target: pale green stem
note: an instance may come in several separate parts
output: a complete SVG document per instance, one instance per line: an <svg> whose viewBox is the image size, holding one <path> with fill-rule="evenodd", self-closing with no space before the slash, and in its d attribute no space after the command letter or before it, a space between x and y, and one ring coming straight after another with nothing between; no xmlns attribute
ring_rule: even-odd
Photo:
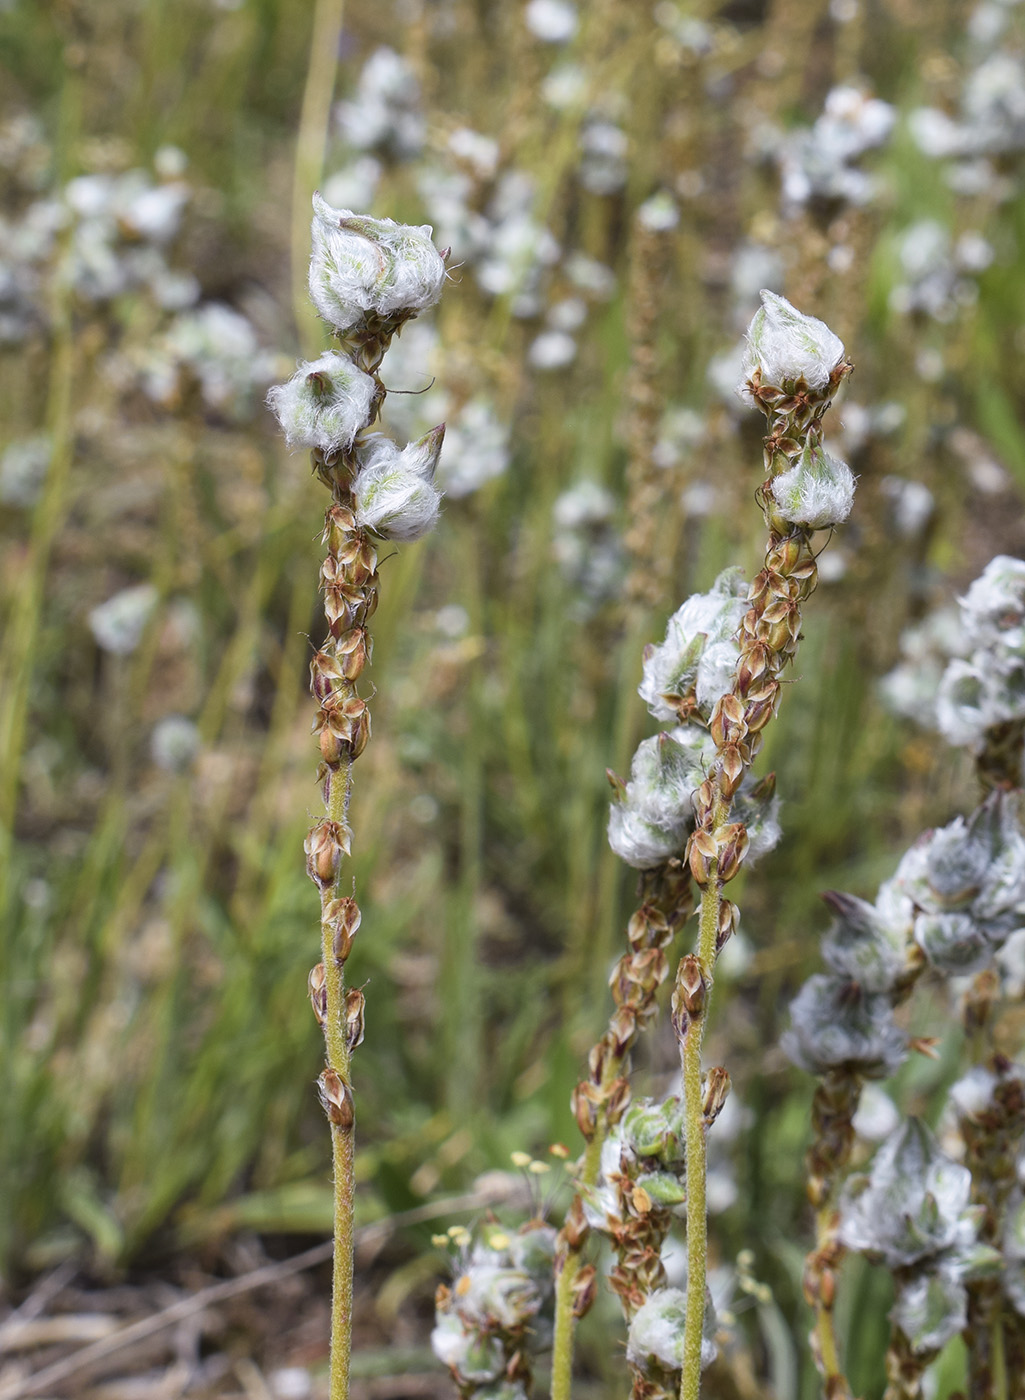
<svg viewBox="0 0 1025 1400"><path fill-rule="evenodd" d="M334 1185L334 1239L330 1358L329 1400L348 1400L352 1337L354 1238L354 1124L345 1129L333 1124L331 1130ZM324 1028L328 1066L336 1072L343 1083L351 1088L349 1051L344 1014L345 994L344 965L334 956L333 933L330 924L322 925L322 957L325 973L326 1011ZM341 823L346 819L352 788L352 760L344 768L333 774L327 810L328 820ZM339 893L336 882L333 897Z"/></svg>
<svg viewBox="0 0 1025 1400"><path fill-rule="evenodd" d="M28 560L13 598L3 638L5 662L3 688L0 697L0 902L8 893L7 866L10 857L35 660L50 560L70 506L68 489L72 452L72 389L75 357L66 278L54 278L52 367L48 391L46 425L51 444L51 459L40 498L34 511Z"/></svg>
<svg viewBox="0 0 1025 1400"><path fill-rule="evenodd" d="M574 1314L574 1285L581 1266L581 1254L579 1250L570 1250L556 1283L554 1329L551 1380L551 1400L570 1400L572 1385L572 1369L576 1318ZM585 1151L583 1168L578 1183L578 1193L595 1185L598 1179L602 1148L607 1132L606 1114L602 1111L598 1116L594 1134Z"/></svg>
<svg viewBox="0 0 1025 1400"><path fill-rule="evenodd" d="M827 1383L836 1386L838 1395L850 1394L841 1365L835 1330L833 1309L824 1305L820 1298L815 1304L815 1329L821 1360L823 1378ZM817 1212L817 1238L821 1241L831 1232L834 1209L831 1191L829 1202Z"/></svg>
<svg viewBox="0 0 1025 1400"><path fill-rule="evenodd" d="M711 998L711 970L718 927L720 895L714 865L703 893L700 910L699 958L707 981L705 1004L701 1016L689 1023L681 1048L684 1096L687 1194L687 1288L680 1397L684 1400L699 1400L707 1260L706 1143L701 1075L701 1046Z"/></svg>
<svg viewBox="0 0 1025 1400"><path fill-rule="evenodd" d="M719 925L721 891L716 860L712 865L702 895L699 912L698 958L706 985L705 997L701 1015L689 1021L681 1047L684 1098L686 1162L687 1288L684 1329L680 1400L699 1400L707 1266L707 1205L706 1201L707 1159L701 1071L701 1052L704 1028L710 1009L713 980L712 976ZM726 818L729 809L717 791L711 829L717 828Z"/></svg>
<svg viewBox="0 0 1025 1400"><path fill-rule="evenodd" d="M1004 1341L1003 1317L998 1309L997 1315L993 1323L993 1400L1008 1400L1008 1379Z"/></svg>

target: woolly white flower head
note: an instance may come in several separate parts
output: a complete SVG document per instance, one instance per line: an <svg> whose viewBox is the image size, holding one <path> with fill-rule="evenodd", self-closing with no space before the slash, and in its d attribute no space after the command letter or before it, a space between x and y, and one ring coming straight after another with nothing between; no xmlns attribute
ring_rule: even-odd
<svg viewBox="0 0 1025 1400"><path fill-rule="evenodd" d="M895 1305L890 1315L892 1320L904 1334L915 1352L933 1354L964 1329L967 1322L967 1292L957 1265L942 1263L938 1267L902 1282L898 1289Z"/></svg>
<svg viewBox="0 0 1025 1400"><path fill-rule="evenodd" d="M504 1351L500 1337L483 1334L479 1329L465 1323L459 1315L453 1312L440 1314L431 1335L431 1345L435 1355L465 1382L483 1383L498 1381L505 1368Z"/></svg>
<svg viewBox="0 0 1025 1400"><path fill-rule="evenodd" d="M619 857L634 868L646 869L660 864L671 856L681 854L693 819L692 796L703 780L714 755L714 744L706 730L688 724L643 741L635 752L631 767L631 777L620 798L611 805L608 829L609 844Z"/></svg>
<svg viewBox="0 0 1025 1400"><path fill-rule="evenodd" d="M315 361L300 364L295 375L284 384L271 387L266 401L280 422L289 446L318 449L326 453L341 451L351 447L357 433L369 420L375 389L374 379L340 354L328 350Z"/></svg>
<svg viewBox="0 0 1025 1400"><path fill-rule="evenodd" d="M665 697L684 698L693 693L699 712L707 719L716 700L730 689L739 656L739 647L734 637L747 607L747 588L739 568L730 568L719 574L708 593L692 595L668 621L665 642L647 649L645 656L642 682L638 692L655 718L663 721L677 718L678 711Z"/></svg>
<svg viewBox="0 0 1025 1400"><path fill-rule="evenodd" d="M846 463L832 456L821 447L809 445L805 447L792 466L773 480L771 491L783 517L791 523L815 529L827 528L844 521L850 513L855 491L855 477Z"/></svg>
<svg viewBox="0 0 1025 1400"><path fill-rule="evenodd" d="M973 642L999 646L1009 652L1025 653L1025 560L1000 554L992 559L979 578L972 583L961 602L962 618L966 632Z"/></svg>
<svg viewBox="0 0 1025 1400"><path fill-rule="evenodd" d="M199 730L192 721L181 715L169 715L158 722L151 733L150 748L154 763L163 770L176 773L186 770L199 751L201 744Z"/></svg>
<svg viewBox="0 0 1025 1400"><path fill-rule="evenodd" d="M877 1154L868 1177L852 1178L843 1192L839 1238L850 1249L880 1256L890 1268L908 1266L958 1245L965 1246L975 1239L975 1222L970 1210L971 1172L942 1153L930 1129L918 1119L909 1118L887 1139Z"/></svg>
<svg viewBox="0 0 1025 1400"><path fill-rule="evenodd" d="M146 583L123 589L90 611L88 618L89 626L98 645L104 650L115 655L130 655L138 647L145 629L159 601L158 591L154 585Z"/></svg>
<svg viewBox="0 0 1025 1400"><path fill-rule="evenodd" d="M634 1366L643 1366L652 1362L661 1367L679 1368L683 1361L684 1323L686 1312L686 1293L678 1288L665 1288L654 1291L632 1318L628 1335L627 1359ZM703 1370L715 1360L718 1351L714 1338L717 1323L715 1309L706 1291L705 1313L701 1349L701 1366Z"/></svg>
<svg viewBox="0 0 1025 1400"><path fill-rule="evenodd" d="M380 434L371 434L358 449L359 468L352 489L357 523L385 538L408 542L418 540L433 528L439 513L441 494L432 483L444 435L444 425L440 425L420 439L400 450L391 440Z"/></svg>
<svg viewBox="0 0 1025 1400"><path fill-rule="evenodd" d="M810 1073L821 1075L841 1067L849 1068L868 1078L882 1078L894 1072L907 1056L907 1038L894 1021L890 993L873 993L866 991L848 977L816 974L808 979L790 1006L791 1027L781 1038L781 1047L793 1063Z"/></svg>
<svg viewBox="0 0 1025 1400"><path fill-rule="evenodd" d="M318 192L313 196L312 251L309 278L310 297L318 311L338 332L349 330L367 315L394 316L402 313L415 314L435 304L439 299L445 274L444 260L431 241L432 226L406 226L389 219L376 219L331 207Z"/></svg>
<svg viewBox="0 0 1025 1400"><path fill-rule="evenodd" d="M1015 795L997 791L966 819L959 817L945 827L925 834L904 855L890 886L915 905L914 936L931 963L949 972L971 973L991 964L994 952L1022 924L1025 907L1025 837L1022 833Z"/></svg>
<svg viewBox="0 0 1025 1400"><path fill-rule="evenodd" d="M762 306L752 320L747 333L747 346L743 368L744 378L738 392L744 397L746 381L759 369L762 383L779 387L803 378L812 390L820 391L825 388L833 372L844 359L845 350L842 342L821 320L802 314L781 296L767 290L761 290Z"/></svg>

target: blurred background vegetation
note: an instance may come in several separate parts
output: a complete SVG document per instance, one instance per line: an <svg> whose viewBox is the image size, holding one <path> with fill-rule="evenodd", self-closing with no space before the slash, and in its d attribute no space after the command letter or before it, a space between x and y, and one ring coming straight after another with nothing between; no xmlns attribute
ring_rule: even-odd
<svg viewBox="0 0 1025 1400"><path fill-rule="evenodd" d="M317 949L317 898L303 871L302 838L318 806L306 662L320 625L316 583L323 490L283 447L262 402L266 387L326 341L303 299L310 195L434 228L457 266L438 311L408 331L386 362L387 420L398 435L447 419L446 508L438 532L386 559L374 632L374 738L357 771L353 872L365 916L349 971L367 990L367 1039L358 1056L360 1218L385 1218L465 1190L519 1149L579 1148L568 1096L607 1013L606 981L635 888L604 844L608 765L622 771L650 723L636 694L643 643L661 637L667 615L726 564L759 559L760 419L733 399L735 346L766 284L842 335L857 371L832 419L833 441L861 477L854 518L828 549L798 664L761 762L777 772L786 838L741 888L742 930L723 973L708 1055L731 1068L738 1111L721 1151L715 1257L726 1266L746 1247L775 1301L760 1305L748 1394L815 1395L799 1281L808 1221L800 1172L812 1086L777 1049L789 995L816 964L824 888L871 896L908 841L974 801L969 767L882 703L878 682L900 661L900 636L974 577L995 552L1022 554L1025 88L985 65L1021 60L1022 18L1010 0L659 0L384 0L377 5L255 0L5 0L0 5L0 998L0 1272L13 1294L69 1257L107 1282L188 1254L215 1261L224 1242L249 1231L280 1255L329 1228L328 1142L313 1091L321 1050L304 983ZM400 1231L376 1263L365 1328L385 1339L400 1312L423 1344L439 1260L428 1222ZM885 1337L886 1283L863 1268L848 1277L843 1317L860 1316L851 1380L873 1394ZM647 1040L639 1082L670 1085L676 1049L667 1025ZM953 1072L945 1049L913 1070L912 1100L925 1110Z"/></svg>

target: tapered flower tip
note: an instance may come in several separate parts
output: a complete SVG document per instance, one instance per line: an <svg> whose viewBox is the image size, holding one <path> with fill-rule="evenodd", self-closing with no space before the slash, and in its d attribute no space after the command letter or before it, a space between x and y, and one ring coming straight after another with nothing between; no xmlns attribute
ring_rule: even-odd
<svg viewBox="0 0 1025 1400"><path fill-rule="evenodd" d="M389 219L376 219L330 206L318 192L313 196L312 253L309 276L309 294L320 315L339 332L350 330L366 317L410 317L438 302L445 275L445 261L431 240L432 226L406 226Z"/></svg>
<svg viewBox="0 0 1025 1400"><path fill-rule="evenodd" d="M738 389L742 397L748 397L747 382L759 371L762 385L783 386L803 379L810 389L820 391L825 388L834 372L845 358L844 344L822 321L799 312L782 296L767 290L761 290L762 306L751 321L748 331L742 382Z"/></svg>
<svg viewBox="0 0 1025 1400"><path fill-rule="evenodd" d="M415 442L408 444L405 450L405 460L409 469L426 481L433 481L445 436L446 426L443 422Z"/></svg>
<svg viewBox="0 0 1025 1400"><path fill-rule="evenodd" d="M822 897L838 917L824 939L823 953L826 963L835 974L849 977L868 993L886 992L894 987L905 968L907 944L911 933L912 909L909 901L890 901L879 908L851 895L828 891Z"/></svg>

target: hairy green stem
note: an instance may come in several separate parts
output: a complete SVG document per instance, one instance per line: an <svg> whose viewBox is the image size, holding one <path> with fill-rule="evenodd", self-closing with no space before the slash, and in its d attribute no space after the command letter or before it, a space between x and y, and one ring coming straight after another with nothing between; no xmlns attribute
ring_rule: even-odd
<svg viewBox="0 0 1025 1400"><path fill-rule="evenodd" d="M711 1000L712 978L721 900L721 888L715 861L702 894L699 912L698 958L707 989L701 1015L690 1018L681 1046L684 1099L687 1197L686 1204L687 1240L687 1285L680 1394L681 1400L699 1400L707 1265L707 1214L706 1185L707 1177L706 1126L704 1116L701 1068L701 1052L704 1028ZM717 815L721 817L723 804L717 799Z"/></svg>
<svg viewBox="0 0 1025 1400"><path fill-rule="evenodd" d="M570 1400L572 1384L572 1369L576 1319L574 1311L574 1286L581 1267L583 1253L578 1248L569 1251L556 1280L553 1347L551 1381L551 1400ZM592 1187L597 1183L599 1173L602 1148L607 1134L607 1119L605 1113L600 1112L595 1133L585 1151L583 1168L578 1183L578 1191Z"/></svg>
<svg viewBox="0 0 1025 1400"><path fill-rule="evenodd" d="M354 1124L343 1126L331 1124L334 1218L333 1230L334 1240L330 1350L329 1400L348 1400L351 1357L354 1262ZM325 922L322 926L322 955L325 972L326 1010L324 1029L327 1065L351 1088L351 1057L346 1033L344 963L335 956L331 925ZM350 759L331 784L327 813L331 821L344 822L352 793L352 763ZM341 879L340 874L333 893L338 896Z"/></svg>

